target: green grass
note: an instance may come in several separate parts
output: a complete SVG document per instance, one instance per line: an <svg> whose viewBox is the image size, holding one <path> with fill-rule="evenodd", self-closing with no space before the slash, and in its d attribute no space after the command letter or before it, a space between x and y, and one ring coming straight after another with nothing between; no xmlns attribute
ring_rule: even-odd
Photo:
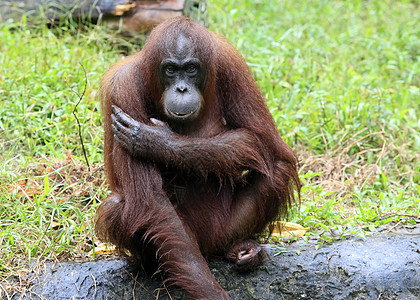
<svg viewBox="0 0 420 300"><path fill-rule="evenodd" d="M211 29L227 37L246 58L262 90L282 136L301 157L301 177L304 184L301 205L296 207L290 220L312 228L307 237L326 242L355 234L362 235L376 230L377 226L393 222L415 223L420 214L420 120L420 29L419 4L415 1L212 1L209 10ZM142 45L99 27L77 29L72 25L47 27L8 22L0 25L0 274L4 278L14 273L30 260L86 257L95 240L92 227L97 205L107 194L102 171L103 142L100 106L96 97L100 79L105 70L126 51L132 53ZM86 169L73 110L85 86L87 78L87 91L77 109L91 170Z"/></svg>
<svg viewBox="0 0 420 300"><path fill-rule="evenodd" d="M420 102L420 51L419 4L411 1L294 1L228 1L215 10L213 28L230 39L247 59L261 88L267 97L268 103L282 136L296 149L302 160L303 201L301 207L297 208L293 220L315 230L314 234L323 236L323 232L335 232L338 238L350 234L361 234L373 230L372 226L401 221L415 222L412 218L403 215L418 216L420 208L419 190L420 174L419 152L420 148L419 120Z"/></svg>

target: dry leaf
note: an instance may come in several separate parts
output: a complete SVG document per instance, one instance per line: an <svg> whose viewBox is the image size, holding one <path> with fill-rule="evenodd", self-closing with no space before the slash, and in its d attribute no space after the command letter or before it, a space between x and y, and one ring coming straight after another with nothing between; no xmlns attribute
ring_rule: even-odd
<svg viewBox="0 0 420 300"><path fill-rule="evenodd" d="M101 255L108 254L116 252L116 250L115 246L109 243L103 243L94 248L94 254L97 255Z"/></svg>
<svg viewBox="0 0 420 300"><path fill-rule="evenodd" d="M53 230L57 230L63 227L59 222L53 221L51 224L51 229Z"/></svg>
<svg viewBox="0 0 420 300"><path fill-rule="evenodd" d="M274 223L274 228L271 235L280 239L289 239L295 237L300 237L304 235L309 228L306 228L298 224L294 223L278 221Z"/></svg>

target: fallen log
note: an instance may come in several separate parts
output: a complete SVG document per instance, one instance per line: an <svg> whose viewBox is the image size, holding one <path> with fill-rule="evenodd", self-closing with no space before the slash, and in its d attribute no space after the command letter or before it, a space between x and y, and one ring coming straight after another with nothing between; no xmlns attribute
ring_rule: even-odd
<svg viewBox="0 0 420 300"><path fill-rule="evenodd" d="M287 252L281 253L276 245L265 245L270 257L254 272L243 274L236 272L232 265L220 259L210 261L209 266L218 281L233 299L414 299L419 299L420 291L420 235L418 231L404 235L381 235L364 239L351 239L342 241L316 249L314 245L298 243L287 247ZM187 299L182 291L173 287L167 289L162 283L161 274L155 274L153 279L141 272L133 272L120 258L110 260L99 260L83 263L66 263L46 264L39 272L28 277L30 283L14 295L0 295L4 298L19 299L70 299L154 299Z"/></svg>
<svg viewBox="0 0 420 300"><path fill-rule="evenodd" d="M70 0L10 0L6 1L2 1L0 7L0 23L10 19L20 23L24 15L29 22L37 19L49 23L55 23L61 20L71 18L77 20L92 22L103 22L107 25L114 27L116 26L126 29L137 31L145 31L149 30L154 26L169 18L184 15L202 23L203 25L207 26L207 8L205 0L99 0L84 0L80 1Z"/></svg>

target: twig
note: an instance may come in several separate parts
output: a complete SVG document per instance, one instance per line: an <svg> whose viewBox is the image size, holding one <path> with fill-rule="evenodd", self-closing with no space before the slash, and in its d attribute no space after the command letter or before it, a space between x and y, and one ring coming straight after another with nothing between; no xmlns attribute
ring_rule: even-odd
<svg viewBox="0 0 420 300"><path fill-rule="evenodd" d="M137 280L139 273L137 273L136 276L133 281L134 281L133 287L132 290L132 295L133 299L136 299L135 295L135 291L136 283L138 282Z"/></svg>
<svg viewBox="0 0 420 300"><path fill-rule="evenodd" d="M2 286L4 285L0 285L0 288L3 292L1 292L0 290L0 296L3 297L3 294L4 293L4 295L6 295L8 300L12 298L10 297L8 292L7 292L5 287Z"/></svg>
<svg viewBox="0 0 420 300"><path fill-rule="evenodd" d="M87 88L87 74L85 69L83 65L80 63L81 66L84 72L85 78L85 83L84 88L82 94L80 94L72 88L70 86L70 88L79 98L79 100L74 107L73 111L72 112L76 120L78 127L78 133L81 143L83 153L86 163L88 167L89 173L90 171L90 165L87 156L83 140L81 129L81 125L78 118L76 114L76 111L78 106L82 100L86 92Z"/></svg>
<svg viewBox="0 0 420 300"><path fill-rule="evenodd" d="M400 214L393 214L391 215L382 216L372 219L371 219L367 221L373 222L380 221L386 219L397 217L401 217L400 218L404 217L412 219L415 219L419 216L414 215Z"/></svg>
<svg viewBox="0 0 420 300"><path fill-rule="evenodd" d="M127 270L125 266L121 264L121 267L129 277L131 277L132 280L135 281L135 285L137 285L137 284L144 290L151 295L153 295L153 292L152 292L145 287L144 284L143 284L137 280L138 276L138 272L135 278L131 272ZM135 286L134 287L135 289Z"/></svg>
<svg viewBox="0 0 420 300"><path fill-rule="evenodd" d="M95 298L97 291L97 285L95 277L94 277L92 273L91 276L94 282L94 286L95 290L94 291L93 298Z"/></svg>
<svg viewBox="0 0 420 300"><path fill-rule="evenodd" d="M162 281L163 287L164 285L164 290L165 290L170 300L171 300L173 299L165 283L165 280L163 278L161 273L160 273Z"/></svg>

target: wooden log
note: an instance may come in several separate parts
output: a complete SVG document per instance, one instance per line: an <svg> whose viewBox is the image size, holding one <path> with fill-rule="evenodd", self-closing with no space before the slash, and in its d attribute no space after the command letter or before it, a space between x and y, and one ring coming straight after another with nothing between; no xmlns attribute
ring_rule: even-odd
<svg viewBox="0 0 420 300"><path fill-rule="evenodd" d="M169 0L163 1L136 1L136 6L121 18L113 18L109 16L105 20L108 24L121 26L126 29L137 31L149 31L151 28L167 19L184 15L202 23L203 25L207 26L207 9L205 0Z"/></svg>
<svg viewBox="0 0 420 300"><path fill-rule="evenodd" d="M24 14L29 23L37 18L44 22L53 23L67 18L95 22L104 22L113 27L117 26L126 29L141 31L149 30L154 26L169 18L183 15L193 18L207 26L207 13L205 0L137 0L83 0L79 1L71 0L9 0L0 2L0 23L10 19L16 22L20 22Z"/></svg>
<svg viewBox="0 0 420 300"><path fill-rule="evenodd" d="M0 21L11 19L15 21L20 21L23 15L30 19L39 18L45 18L51 21L56 21L63 17L67 17L71 16L77 18L97 20L99 18L110 15L120 16L134 8L136 4L136 2L125 0L83 0L79 1L69 0L8 0L4 1L1 1L0 10Z"/></svg>
<svg viewBox="0 0 420 300"><path fill-rule="evenodd" d="M123 18L123 26L126 28L137 31L142 31L147 30L167 19L178 16L188 16L207 25L206 3L205 1L183 0L171 0L169 1L137 1L136 7L127 16Z"/></svg>

